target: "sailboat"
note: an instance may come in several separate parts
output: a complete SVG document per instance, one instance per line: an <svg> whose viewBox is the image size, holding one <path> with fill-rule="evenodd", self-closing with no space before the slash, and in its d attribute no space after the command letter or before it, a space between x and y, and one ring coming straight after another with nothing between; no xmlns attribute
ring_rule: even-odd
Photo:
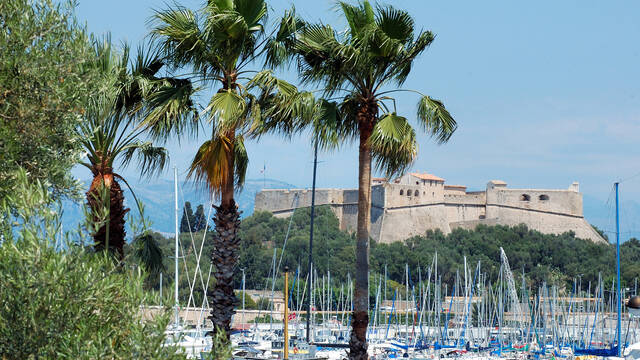
<svg viewBox="0 0 640 360"><path fill-rule="evenodd" d="M621 280L620 271L620 235L619 212L619 181L614 184L615 191L616 211L616 255L617 277L616 285L617 287L616 295L617 304L617 317L616 340L611 346L610 348L591 348L591 345L587 348L575 348L574 353L576 356L581 355L590 355L606 357L622 357L623 344L621 344L621 332L622 328L621 323L622 316L621 295L621 288L620 284Z"/></svg>
<svg viewBox="0 0 640 360"><path fill-rule="evenodd" d="M199 357L201 353L207 349L211 348L211 339L205 335L205 332L200 329L187 329L180 324L179 309L178 284L179 280L179 228L178 217L179 213L178 206L178 192L177 167L174 166L174 174L175 226L175 267L174 316L174 321L165 332L166 339L163 346L176 346L181 349L184 354L189 358L195 358Z"/></svg>

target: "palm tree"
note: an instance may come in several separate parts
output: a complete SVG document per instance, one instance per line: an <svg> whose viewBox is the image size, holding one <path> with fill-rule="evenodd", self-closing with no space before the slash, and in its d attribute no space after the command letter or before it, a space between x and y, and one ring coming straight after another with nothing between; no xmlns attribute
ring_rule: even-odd
<svg viewBox="0 0 640 360"><path fill-rule="evenodd" d="M207 295L212 302L212 309L209 318L214 326L214 332L225 331L228 336L236 299L233 288L233 274L238 258L240 214L234 199L234 191L243 185L248 162L244 141L246 137L258 136L265 131L279 131L287 127L268 122L269 111L263 108L267 102L279 99L278 91L295 91L295 87L276 78L268 71L253 71L247 68L264 53L266 40L264 28L268 8L264 0L210 0L199 13L186 8L178 6L157 12L153 18L152 36L163 53L171 71L186 69L190 70L181 77L182 81L203 84L200 88L180 92L175 89L160 91L151 99L154 104L164 104L160 110L149 113L143 123L158 137L165 138L186 125L211 127L211 135L198 149L189 167L188 176L197 182L205 184L211 194L221 201L215 208L212 262L215 266L215 286ZM218 88L195 121L174 123L162 117L169 109L176 107L187 97L195 97L198 90L206 89L212 84ZM259 94L253 94L252 89L259 90Z"/></svg>
<svg viewBox="0 0 640 360"><path fill-rule="evenodd" d="M93 98L85 113L84 120L77 129L86 153L87 162L80 162L92 171L93 179L86 195L93 222L98 224L93 234L95 250L107 249L114 252L122 260L125 237L125 215L130 209L125 208L123 192L118 179L128 185L125 179L114 171L114 165L120 164L125 168L134 158L137 158L141 175L150 175L165 168L167 153L164 148L154 146L151 142L140 140L145 130L137 128L133 119L145 106L145 91L167 84L167 80L153 77L163 64L153 55L146 56L141 49L130 70L129 63L129 49L126 45L121 54L117 54L111 44L110 37L103 41L95 40L95 61L93 65L98 69L104 86L101 92Z"/></svg>
<svg viewBox="0 0 640 360"><path fill-rule="evenodd" d="M366 330L368 323L368 283L371 193L371 172L372 160L378 169L390 176L403 172L416 158L418 148L415 131L406 118L396 113L396 100L390 96L394 92L409 91L419 95L416 119L421 129L441 143L448 141L457 127L455 121L441 102L418 92L399 88L409 76L415 60L434 40L434 35L428 31L415 32L415 24L409 13L390 6L373 6L366 0L354 5L338 1L339 8L349 26L345 32L337 32L330 25L304 23L295 17L294 10L284 16L280 24L279 35L268 54L271 64L283 64L290 56L296 60L301 81L306 84L320 85L327 100L338 100L334 115L325 119L323 136L328 137L324 143L328 148L344 142L358 141L359 157L358 185L359 189L356 240L356 272L352 334L350 340L350 359L367 359Z"/></svg>

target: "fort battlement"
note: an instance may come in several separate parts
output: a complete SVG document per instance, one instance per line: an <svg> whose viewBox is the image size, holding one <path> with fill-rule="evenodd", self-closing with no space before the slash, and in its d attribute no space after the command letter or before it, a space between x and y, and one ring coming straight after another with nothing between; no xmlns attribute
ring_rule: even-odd
<svg viewBox="0 0 640 360"><path fill-rule="evenodd" d="M540 232L557 234L572 231L579 237L598 242L606 241L583 218L582 199L578 183L574 183L567 189L510 189L504 181L494 180L488 182L485 191L466 192L466 186L445 184L445 180L434 175L421 173L411 173L390 181L377 178L372 187L371 236L377 241L387 243L406 239L412 236L424 234L428 230L440 229L445 234L456 228L472 229L481 224L492 225L500 224L512 226L523 224ZM268 189L256 194L255 211L269 211L280 218L290 216L296 208L311 206L311 191L307 189ZM338 218L342 231L356 231L358 189L316 189L316 205L329 205Z"/></svg>

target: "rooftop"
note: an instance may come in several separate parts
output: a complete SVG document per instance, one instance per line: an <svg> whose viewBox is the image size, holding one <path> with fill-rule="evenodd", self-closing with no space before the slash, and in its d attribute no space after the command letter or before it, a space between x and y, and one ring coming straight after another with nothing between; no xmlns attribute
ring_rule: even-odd
<svg viewBox="0 0 640 360"><path fill-rule="evenodd" d="M444 185L445 189L451 188L454 189L466 189L467 187L463 185Z"/></svg>
<svg viewBox="0 0 640 360"><path fill-rule="evenodd" d="M410 175L418 178L424 180L430 180L443 182L446 180L444 179L431 174L425 173L410 173Z"/></svg>
<svg viewBox="0 0 640 360"><path fill-rule="evenodd" d="M507 184L507 183L501 180L490 180L489 182L495 185L502 185L506 186Z"/></svg>

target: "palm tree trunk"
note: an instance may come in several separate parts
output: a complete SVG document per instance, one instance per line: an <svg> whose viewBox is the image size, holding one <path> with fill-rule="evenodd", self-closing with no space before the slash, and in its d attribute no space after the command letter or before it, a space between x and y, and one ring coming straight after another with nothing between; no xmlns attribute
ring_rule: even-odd
<svg viewBox="0 0 640 360"><path fill-rule="evenodd" d="M123 192L119 184L115 179L113 173L107 172L104 174L96 174L86 195L89 207L91 210L93 221L99 221L104 220L99 218L99 212L105 208L105 199L102 199L103 193L103 186L107 188L108 193L109 213L108 223L103 225L93 234L94 242L94 250L99 251L103 250L108 246L109 250L115 251L119 259L122 260L126 233L125 228L125 215L130 209L124 207L124 199Z"/></svg>
<svg viewBox="0 0 640 360"><path fill-rule="evenodd" d="M371 151L368 140L372 132L375 116L375 105L363 105L358 113L360 134L359 153L359 175L357 228L356 239L356 266L354 304L349 357L350 360L368 360L366 337L366 332L368 324L368 286L369 252L370 211L371 203Z"/></svg>
<svg viewBox="0 0 640 360"><path fill-rule="evenodd" d="M212 307L209 318L213 324L215 334L219 331L224 331L228 339L231 328L231 321L237 301L233 287L233 281L234 269L238 259L238 251L240 239L237 235L240 225L240 214L234 200L234 158L233 143L234 133L230 137L232 146L230 151L227 155L227 162L230 167L227 172L227 180L222 193L220 206L214 206L216 213L214 217L215 229L213 236L214 247L211 256L211 260L215 267L214 275L216 283L212 292L207 295L212 301Z"/></svg>

